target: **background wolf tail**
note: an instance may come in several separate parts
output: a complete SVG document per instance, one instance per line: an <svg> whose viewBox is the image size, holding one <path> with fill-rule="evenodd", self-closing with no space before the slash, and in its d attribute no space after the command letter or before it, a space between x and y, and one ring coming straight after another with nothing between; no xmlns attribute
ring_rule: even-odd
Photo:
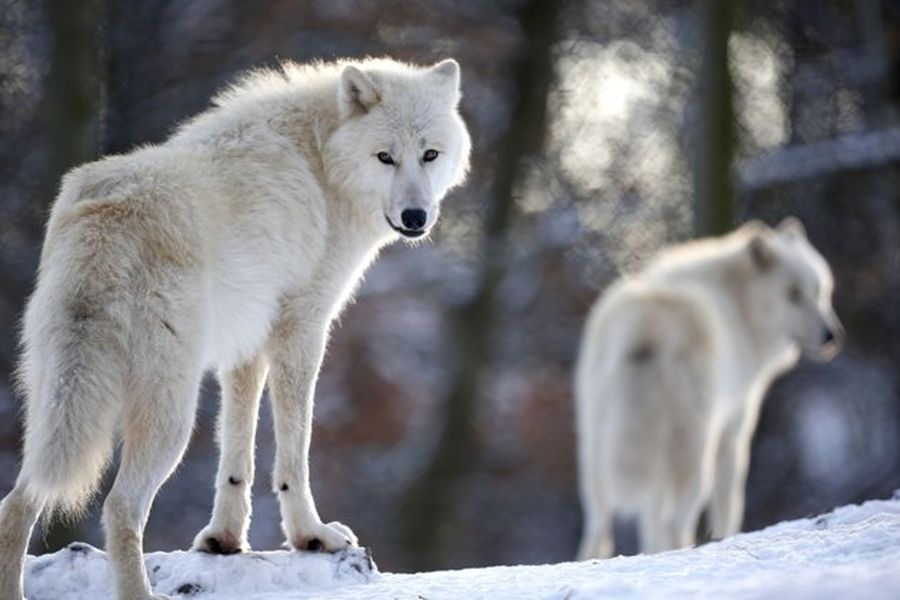
<svg viewBox="0 0 900 600"><path fill-rule="evenodd" d="M109 292L111 286L82 262L79 269L41 273L41 280L26 312L23 333L24 352L19 374L20 384L26 395L26 428L23 463L19 479L33 497L40 500L50 514L75 512L81 509L94 491L113 450L124 385L123 377L127 343L125 337L127 316Z"/></svg>

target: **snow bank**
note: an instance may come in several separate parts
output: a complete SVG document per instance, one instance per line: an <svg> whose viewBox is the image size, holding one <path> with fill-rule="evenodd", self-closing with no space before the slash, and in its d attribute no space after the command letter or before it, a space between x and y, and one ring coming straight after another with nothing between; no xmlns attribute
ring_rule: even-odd
<svg viewBox="0 0 900 600"><path fill-rule="evenodd" d="M325 596L329 590L338 587L350 593L356 586L374 581L379 574L366 549L355 548L336 554L279 551L247 553L227 556L185 551L149 553L145 556L148 574L154 591L176 598L190 597L216 599L304 598ZM114 598L114 589L105 553L87 544L75 543L53 554L28 558L25 571L25 592L28 600L96 600ZM363 593L356 591L356 598Z"/></svg>
<svg viewBox="0 0 900 600"><path fill-rule="evenodd" d="M725 598L850 598L861 594L867 599L900 598L900 492L892 499L844 507L819 517L788 522L702 546L651 556L619 557L608 560L537 566L498 567L417 574L379 574L365 550L355 549L335 555L280 552L255 552L241 555L213 556L191 552L149 553L147 563L156 591L180 597L223 600L263 600L313 598L429 598L542 598L561 599L690 597ZM77 544L54 554L28 559L25 588L30 600L91 600L110 596L105 554L84 544Z"/></svg>

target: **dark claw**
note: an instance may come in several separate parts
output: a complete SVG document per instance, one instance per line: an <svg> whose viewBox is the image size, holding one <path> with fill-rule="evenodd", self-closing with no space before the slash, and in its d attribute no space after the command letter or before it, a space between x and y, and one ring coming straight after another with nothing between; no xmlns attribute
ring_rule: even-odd
<svg viewBox="0 0 900 600"><path fill-rule="evenodd" d="M243 552L243 548L240 543L237 537L226 530L220 537L214 536L210 536L205 539L205 547L204 551L215 554L229 555Z"/></svg>
<svg viewBox="0 0 900 600"><path fill-rule="evenodd" d="M214 537L209 537L206 541L207 546L210 552L216 554L223 554L223 548L221 544L218 539Z"/></svg>

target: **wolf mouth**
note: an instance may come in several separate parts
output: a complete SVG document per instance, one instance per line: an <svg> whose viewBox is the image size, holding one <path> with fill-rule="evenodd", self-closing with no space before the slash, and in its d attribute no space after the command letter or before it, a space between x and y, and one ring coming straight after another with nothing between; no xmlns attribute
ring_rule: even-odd
<svg viewBox="0 0 900 600"><path fill-rule="evenodd" d="M414 230L406 229L402 227L396 225L391 221L389 217L385 216L385 220L386 220L390 227L402 235L408 238L417 238L423 236L428 231L424 229L418 230Z"/></svg>

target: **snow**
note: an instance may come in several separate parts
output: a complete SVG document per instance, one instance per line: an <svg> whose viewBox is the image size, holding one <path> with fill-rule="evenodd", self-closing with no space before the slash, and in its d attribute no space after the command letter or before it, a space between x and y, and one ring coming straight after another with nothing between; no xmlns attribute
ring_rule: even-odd
<svg viewBox="0 0 900 600"><path fill-rule="evenodd" d="M329 590L340 586L344 591L378 579L377 569L365 549L355 548L336 554L279 551L246 553L238 555L214 555L205 553L185 551L148 553L145 558L149 578L155 592L178 598L187 597L236 600L241 599L307 598L314 593L316 597L326 596ZM114 591L105 553L86 544L75 543L53 554L27 558L25 574L25 593L28 600L94 600L113 597Z"/></svg>
<svg viewBox="0 0 900 600"><path fill-rule="evenodd" d="M335 555L278 551L219 556L190 552L152 553L145 558L156 591L176 597L217 600L263 600L313 598L350 599L533 598L564 599L611 598L849 598L862 594L867 599L900 598L900 491L890 499L843 507L823 516L782 523L760 531L741 534L716 543L650 556L637 556L552 565L500 567L414 574L380 574L365 549L352 549ZM111 597L106 559L102 552L80 543L53 554L28 558L26 569L26 594L30 600L84 600Z"/></svg>

